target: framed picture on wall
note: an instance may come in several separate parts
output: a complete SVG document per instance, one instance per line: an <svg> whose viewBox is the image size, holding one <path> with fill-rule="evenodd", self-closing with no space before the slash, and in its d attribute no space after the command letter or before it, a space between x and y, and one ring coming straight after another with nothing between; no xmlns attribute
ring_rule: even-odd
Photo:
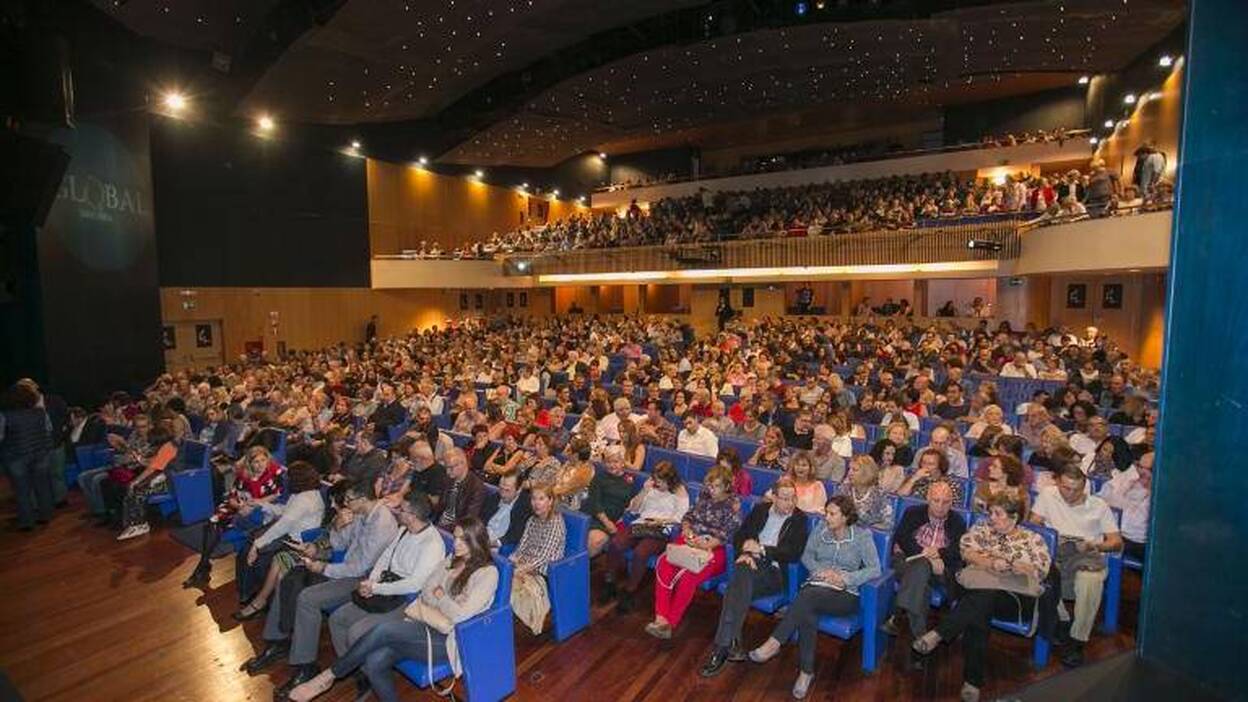
<svg viewBox="0 0 1248 702"><path fill-rule="evenodd" d="M515 292L506 292L506 306L509 308L513 308L515 305Z"/></svg>
<svg viewBox="0 0 1248 702"><path fill-rule="evenodd" d="M467 293L460 293L459 298L459 310L469 310L469 298Z"/></svg>
<svg viewBox="0 0 1248 702"><path fill-rule="evenodd" d="M755 289L752 287L746 287L742 289L742 308L752 308L755 304Z"/></svg>
<svg viewBox="0 0 1248 702"><path fill-rule="evenodd" d="M213 330L211 324L195 324L196 348L211 348L213 345Z"/></svg>
<svg viewBox="0 0 1248 702"><path fill-rule="evenodd" d="M527 292L519 292L519 306L525 309L528 305L528 296Z"/></svg>
<svg viewBox="0 0 1248 702"><path fill-rule="evenodd" d="M1102 309L1122 309L1123 303L1123 285L1119 283L1107 283L1102 286Z"/></svg>
<svg viewBox="0 0 1248 702"><path fill-rule="evenodd" d="M479 310L483 309L484 306L483 295L482 293L474 293L474 309Z"/></svg>
<svg viewBox="0 0 1248 702"><path fill-rule="evenodd" d="M1086 308L1087 302L1087 285L1082 283L1073 283L1067 285L1066 298L1066 309L1082 309Z"/></svg>

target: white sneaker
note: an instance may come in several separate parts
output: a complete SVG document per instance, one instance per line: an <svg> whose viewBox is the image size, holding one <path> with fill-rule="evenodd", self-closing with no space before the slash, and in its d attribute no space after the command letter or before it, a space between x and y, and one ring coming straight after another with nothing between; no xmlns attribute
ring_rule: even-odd
<svg viewBox="0 0 1248 702"><path fill-rule="evenodd" d="M150 533L150 525L146 523L129 526L118 535L117 540L121 541L139 537Z"/></svg>

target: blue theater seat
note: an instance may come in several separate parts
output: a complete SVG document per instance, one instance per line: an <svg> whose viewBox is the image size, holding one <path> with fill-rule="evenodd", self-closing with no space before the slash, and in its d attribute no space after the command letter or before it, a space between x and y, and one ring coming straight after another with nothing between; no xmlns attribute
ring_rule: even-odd
<svg viewBox="0 0 1248 702"><path fill-rule="evenodd" d="M591 519L583 513L566 510L560 510L565 523L566 535L564 555L562 559L552 562L548 567L547 576L552 607L553 631L555 640L561 642L589 626L590 620L589 556L587 549L587 538Z"/></svg>
<svg viewBox="0 0 1248 702"><path fill-rule="evenodd" d="M857 614L849 616L821 616L818 625L819 631L847 641L860 632L863 634L862 658L862 669L870 674L877 669L887 648L888 637L880 628L890 609L895 590L895 578L887 564L892 542L891 534L877 530L871 530L882 569L881 575L861 585L859 589L860 610ZM800 576L803 580L809 575L805 568L800 566Z"/></svg>

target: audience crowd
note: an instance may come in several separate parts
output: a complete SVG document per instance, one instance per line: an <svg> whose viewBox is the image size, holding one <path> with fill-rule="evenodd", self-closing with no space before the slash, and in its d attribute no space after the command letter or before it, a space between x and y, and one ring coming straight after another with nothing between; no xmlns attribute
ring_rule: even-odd
<svg viewBox="0 0 1248 702"><path fill-rule="evenodd" d="M565 553L564 510L581 511L590 519L590 555L603 554L601 600L625 610L638 606L650 556L657 556L651 636L673 638L701 582L721 574L727 578L714 640L700 674L712 677L730 661L766 662L795 636L800 652L794 697L805 698L814 680L818 618L857 613L860 589L891 568L901 584L886 631L910 630L914 665L923 666L936 646L961 638L965 657L963 699L979 699L991 619L1029 620L1063 646L1063 663L1079 665L1100 604L1108 552L1145 557L1158 380L1097 330L972 328L869 317L852 322L789 318L731 322L721 332L702 335L669 318L570 318L464 321L402 336L163 376L139 393L115 393L92 412L62 406L28 379L8 389L0 416L0 454L17 496L19 527L50 520L57 495L52 467L76 446L111 445L111 463L78 476L91 515L129 539L148 533L147 500L169 490L168 471L189 439L210 446L219 507L205 529L202 556L184 586L206 585L214 549L225 533L237 544L238 620L264 617L264 648L243 667L251 675L285 661L291 673L278 695L309 700L348 676L383 700L396 699L393 665L404 657L460 665L454 625L488 608L500 581L493 553L512 561L511 604L518 620L539 635L551 607L546 568ZM790 563L803 565L810 576L769 637L748 651L741 627L753 600L783 591ZM715 463L696 486L667 460L646 461L647 452L661 449L708 457ZM961 593L932 629L929 604L933 587ZM1005 392L1018 378L1057 380L1023 399ZM338 657L328 668L316 661L323 623ZM1055 554L1037 537L1036 523L1060 534ZM877 554L873 533L893 532L893 552ZM969 524L954 506L978 509L984 519ZM659 208L709 217L689 203Z"/></svg>

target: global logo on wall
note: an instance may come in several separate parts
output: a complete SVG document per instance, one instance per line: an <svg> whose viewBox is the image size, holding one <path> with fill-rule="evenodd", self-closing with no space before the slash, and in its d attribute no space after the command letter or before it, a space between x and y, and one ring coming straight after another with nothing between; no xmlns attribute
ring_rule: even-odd
<svg viewBox="0 0 1248 702"><path fill-rule="evenodd" d="M56 237L57 243L82 265L92 269L115 271L126 270L139 257L150 238L153 225L145 133L140 129L136 137L96 125L82 123L74 129L58 129L51 136L52 140L65 146L71 157L44 231Z"/></svg>

